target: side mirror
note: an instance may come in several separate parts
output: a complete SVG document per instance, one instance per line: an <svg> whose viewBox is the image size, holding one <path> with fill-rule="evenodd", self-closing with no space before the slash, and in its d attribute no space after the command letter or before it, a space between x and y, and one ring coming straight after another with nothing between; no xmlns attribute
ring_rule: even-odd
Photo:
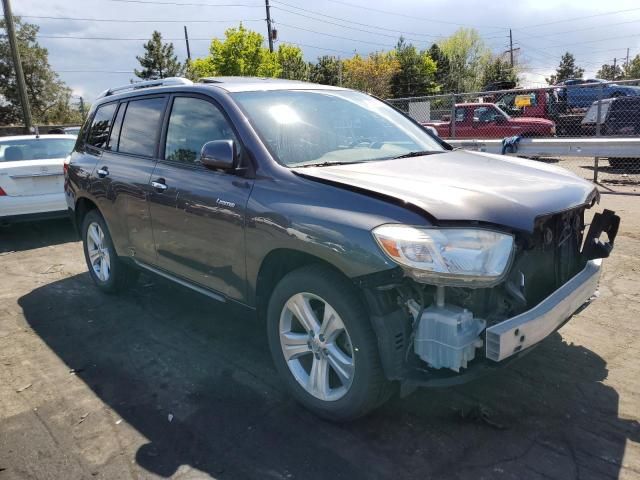
<svg viewBox="0 0 640 480"><path fill-rule="evenodd" d="M495 115L494 119L497 124L502 124L506 123L506 119L504 116L500 115Z"/></svg>
<svg viewBox="0 0 640 480"><path fill-rule="evenodd" d="M216 140L214 141L210 141L204 144L201 150L200 161L205 167L214 170L232 170L236 165L237 152L235 142L232 140Z"/></svg>

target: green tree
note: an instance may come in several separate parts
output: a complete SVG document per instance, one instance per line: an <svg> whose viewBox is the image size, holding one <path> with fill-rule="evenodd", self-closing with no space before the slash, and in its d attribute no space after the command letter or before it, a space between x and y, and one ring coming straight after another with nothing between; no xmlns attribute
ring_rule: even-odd
<svg viewBox="0 0 640 480"><path fill-rule="evenodd" d="M214 39L210 46L210 53L207 57L195 59L190 65L189 75L196 78L210 76L252 76L275 77L280 75L281 69L278 59L277 53L273 53L263 46L264 37L258 33L247 29L241 24L236 28L230 28L226 30L224 40Z"/></svg>
<svg viewBox="0 0 640 480"><path fill-rule="evenodd" d="M562 57L555 74L552 75L548 78L545 79L549 85L553 85L568 79L575 78L582 78L584 73L584 69L576 66L575 61L575 57L570 52L566 52Z"/></svg>
<svg viewBox="0 0 640 480"><path fill-rule="evenodd" d="M48 51L37 43L37 35L40 28L36 25L22 22L19 17L14 17L18 47L20 52L33 120L35 124L78 123L80 119L79 111L70 104L71 91L52 69L48 61ZM0 124L22 123L22 111L16 83L15 70L7 37L0 35ZM0 28L5 29L4 20L0 20Z"/></svg>
<svg viewBox="0 0 640 480"><path fill-rule="evenodd" d="M177 57L174 53L174 47L172 43L163 43L161 32L154 31L151 38L147 43L143 45L145 52L143 56L135 56L143 70L134 69L134 74L141 79L150 80L182 75L183 68L180 62L178 62Z"/></svg>
<svg viewBox="0 0 640 480"><path fill-rule="evenodd" d="M640 55L636 55L624 68L624 77L627 79L636 79L640 78Z"/></svg>
<svg viewBox="0 0 640 480"><path fill-rule="evenodd" d="M597 71L596 77L607 80L618 80L623 78L624 74L623 70L620 65L615 65L603 64L601 68Z"/></svg>
<svg viewBox="0 0 640 480"><path fill-rule="evenodd" d="M450 74L450 66L448 58L442 51L437 44L433 44L428 51L430 57L436 64L436 70L434 75L434 79L438 89L447 93L455 90L455 84Z"/></svg>
<svg viewBox="0 0 640 480"><path fill-rule="evenodd" d="M419 52L414 45L406 43L403 37L400 37L395 49L395 57L399 63L399 68L394 74L391 79L391 95L395 97L402 97L422 95L432 93L436 90L435 75L437 69L436 64L426 51Z"/></svg>
<svg viewBox="0 0 640 480"><path fill-rule="evenodd" d="M295 80L308 80L308 64L304 61L302 49L296 46L287 44L280 44L277 53L277 60L281 71L279 75L280 78Z"/></svg>
<svg viewBox="0 0 640 480"><path fill-rule="evenodd" d="M503 59L499 56L495 56L492 60L487 63L483 71L482 82L483 87L491 83L501 81L510 81L517 82L517 76L515 68L511 66L509 61Z"/></svg>
<svg viewBox="0 0 640 480"><path fill-rule="evenodd" d="M456 32L439 43L439 47L447 58L449 62L449 82L453 90L460 92L477 91L481 89L482 85L482 74L491 57L490 51L482 39L479 33L474 29L460 28Z"/></svg>
<svg viewBox="0 0 640 480"><path fill-rule="evenodd" d="M309 65L309 80L312 82L326 85L337 86L341 84L341 74L342 64L340 59L334 56L324 55L326 56L319 57L315 64L311 63Z"/></svg>
<svg viewBox="0 0 640 480"><path fill-rule="evenodd" d="M344 85L348 87L363 91L377 96L383 98L389 97L391 93L391 80L400 68L400 65L396 57L394 52L375 52L369 54L366 58L357 54L353 57L343 61L344 79Z"/></svg>

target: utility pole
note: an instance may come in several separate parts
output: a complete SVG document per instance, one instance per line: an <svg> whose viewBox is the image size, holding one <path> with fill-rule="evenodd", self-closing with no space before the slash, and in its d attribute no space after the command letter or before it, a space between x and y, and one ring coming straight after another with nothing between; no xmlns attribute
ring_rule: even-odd
<svg viewBox="0 0 640 480"><path fill-rule="evenodd" d="M625 65L625 70L627 70L629 66L629 48L627 48L627 51Z"/></svg>
<svg viewBox="0 0 640 480"><path fill-rule="evenodd" d="M85 108L84 101L82 96L80 96L79 99L79 107L83 122L85 119Z"/></svg>
<svg viewBox="0 0 640 480"><path fill-rule="evenodd" d="M509 32L510 48L509 47L510 57L510 65L513 70L514 65L513 46L512 30L510 28Z"/></svg>
<svg viewBox="0 0 640 480"><path fill-rule="evenodd" d="M11 9L10 0L2 0L5 18L6 28L8 38L16 75L16 83L20 98L23 114L24 125L27 133L29 133L32 125L32 119L21 60L14 26L13 17Z"/></svg>
<svg viewBox="0 0 640 480"><path fill-rule="evenodd" d="M191 59L190 47L189 42L187 27L185 24L184 29L184 33L186 45L187 55L187 60L190 61Z"/></svg>
<svg viewBox="0 0 640 480"><path fill-rule="evenodd" d="M616 80L616 74L617 58L614 58L613 61L613 74L612 72L613 79L611 80Z"/></svg>
<svg viewBox="0 0 640 480"><path fill-rule="evenodd" d="M266 15L266 19L268 32L268 40L269 48L270 52L273 52L273 46L272 29L269 0L265 0Z"/></svg>

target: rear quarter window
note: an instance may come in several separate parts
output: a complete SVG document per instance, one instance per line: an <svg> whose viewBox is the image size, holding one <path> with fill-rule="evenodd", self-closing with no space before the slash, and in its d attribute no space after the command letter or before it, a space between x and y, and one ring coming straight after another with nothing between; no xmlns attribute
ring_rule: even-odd
<svg viewBox="0 0 640 480"><path fill-rule="evenodd" d="M98 107L91 124L86 144L103 149L107 147L113 117L117 107L117 103L110 103Z"/></svg>

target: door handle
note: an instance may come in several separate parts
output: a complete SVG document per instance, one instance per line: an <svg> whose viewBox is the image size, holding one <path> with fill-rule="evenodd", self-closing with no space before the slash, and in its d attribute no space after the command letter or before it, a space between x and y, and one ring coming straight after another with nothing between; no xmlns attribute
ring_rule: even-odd
<svg viewBox="0 0 640 480"><path fill-rule="evenodd" d="M162 179L158 179L162 181L151 181L151 186L155 189L160 193L164 191L168 188L167 186Z"/></svg>
<svg viewBox="0 0 640 480"><path fill-rule="evenodd" d="M97 170L97 173L98 177L103 178L109 175L108 167L104 166L103 167Z"/></svg>

